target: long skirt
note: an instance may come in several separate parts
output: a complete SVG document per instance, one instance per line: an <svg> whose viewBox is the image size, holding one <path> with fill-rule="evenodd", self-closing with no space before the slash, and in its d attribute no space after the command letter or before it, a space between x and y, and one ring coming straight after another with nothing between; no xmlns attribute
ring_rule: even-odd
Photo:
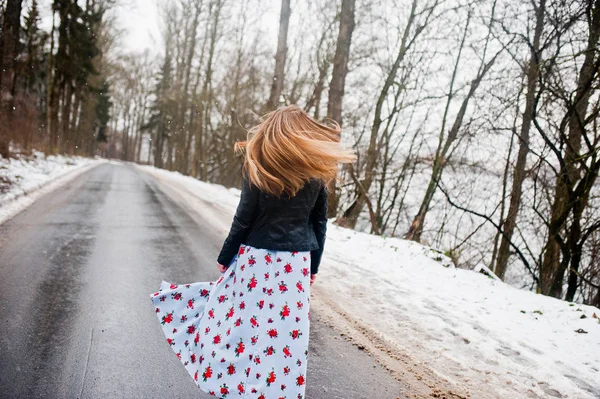
<svg viewBox="0 0 600 399"><path fill-rule="evenodd" d="M159 291L152 295L152 302L168 343L198 386L205 392L220 398L286 399L303 399L305 394L309 333L310 252L273 251L242 245L226 272L215 282L201 282L179 285L163 282Z"/></svg>

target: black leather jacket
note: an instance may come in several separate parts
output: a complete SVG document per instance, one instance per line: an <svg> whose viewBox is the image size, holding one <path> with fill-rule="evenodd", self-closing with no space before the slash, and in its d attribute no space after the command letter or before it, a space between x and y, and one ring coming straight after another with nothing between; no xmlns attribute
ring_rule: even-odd
<svg viewBox="0 0 600 399"><path fill-rule="evenodd" d="M284 195L279 198L261 191L244 177L240 201L227 238L224 243L217 262L228 267L242 243L261 249L292 251L311 251L311 274L316 274L322 257L325 239L327 223L327 190L324 184L317 180L310 180L295 196L290 198Z"/></svg>

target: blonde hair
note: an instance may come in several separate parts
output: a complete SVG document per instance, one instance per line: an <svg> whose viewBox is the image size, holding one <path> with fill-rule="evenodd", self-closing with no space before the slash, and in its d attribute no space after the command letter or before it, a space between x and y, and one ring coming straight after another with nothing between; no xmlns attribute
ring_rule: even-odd
<svg viewBox="0 0 600 399"><path fill-rule="evenodd" d="M340 127L336 123L330 126L317 122L295 104L267 113L260 124L249 130L247 141L234 144L237 152L245 152L244 169L250 182L262 191L279 196L286 194L293 196L312 178L321 180L326 184L336 177L339 163L351 163L357 158L352 151L343 148L340 144Z"/></svg>

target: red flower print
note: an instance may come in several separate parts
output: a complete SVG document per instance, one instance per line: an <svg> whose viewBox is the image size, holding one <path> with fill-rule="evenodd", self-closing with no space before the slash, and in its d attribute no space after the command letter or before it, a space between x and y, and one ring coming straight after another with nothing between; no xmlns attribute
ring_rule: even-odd
<svg viewBox="0 0 600 399"><path fill-rule="evenodd" d="M252 337L251 338L251 344L254 345L256 344L258 340L258 336L254 336Z"/></svg>
<svg viewBox="0 0 600 399"><path fill-rule="evenodd" d="M265 399L267 398L263 395L265 394L262 394L256 399Z"/></svg>
<svg viewBox="0 0 600 399"><path fill-rule="evenodd" d="M292 257L296 257L294 256L298 254L298 252L297 251L293 251L291 254Z"/></svg>
<svg viewBox="0 0 600 399"><path fill-rule="evenodd" d="M234 313L234 307L231 307L227 314L226 313L226 318L224 319L229 320L229 318L233 317Z"/></svg>
<svg viewBox="0 0 600 399"><path fill-rule="evenodd" d="M221 341L221 336L218 334L213 337L213 344L219 344Z"/></svg>
<svg viewBox="0 0 600 399"><path fill-rule="evenodd" d="M192 353L190 357L191 362L194 363L196 362L196 355Z"/></svg>
<svg viewBox="0 0 600 399"><path fill-rule="evenodd" d="M257 281L254 275L253 276L250 280L250 281L247 286L248 290L248 292L250 292L257 287Z"/></svg>
<svg viewBox="0 0 600 399"><path fill-rule="evenodd" d="M178 286L174 284L170 284L170 289L176 289L177 287Z"/></svg>
<svg viewBox="0 0 600 399"><path fill-rule="evenodd" d="M277 263L278 261L278 263L282 261L282 260L279 256L276 260Z"/></svg>
<svg viewBox="0 0 600 399"><path fill-rule="evenodd" d="M262 352L266 354L266 356L270 356L276 353L276 352L273 346L269 346Z"/></svg>
<svg viewBox="0 0 600 399"><path fill-rule="evenodd" d="M245 308L245 303L243 300L239 305L239 309L242 310L246 309Z"/></svg>
<svg viewBox="0 0 600 399"><path fill-rule="evenodd" d="M248 378L250 371L250 367L248 367L245 372L245 373Z"/></svg>
<svg viewBox="0 0 600 399"><path fill-rule="evenodd" d="M210 327L206 327L205 330L205 335L207 335L210 331Z"/></svg>
<svg viewBox="0 0 600 399"><path fill-rule="evenodd" d="M293 270L293 269L290 263L287 263L284 267L284 272L287 274L291 273Z"/></svg>
<svg viewBox="0 0 600 399"><path fill-rule="evenodd" d="M282 309L279 314L280 314L282 320L283 320L290 315L290 310L287 304L283 306Z"/></svg>
<svg viewBox="0 0 600 399"><path fill-rule="evenodd" d="M199 332L197 332L195 337L194 339L194 343L197 345L199 342L199 337L200 339Z"/></svg>
<svg viewBox="0 0 600 399"><path fill-rule="evenodd" d="M240 246L239 250L238 255L243 255L245 252L245 248L244 246Z"/></svg>
<svg viewBox="0 0 600 399"><path fill-rule="evenodd" d="M265 260L267 264L273 263L272 262L272 260L270 252L269 254L268 252L265 256Z"/></svg>
<svg viewBox="0 0 600 399"><path fill-rule="evenodd" d="M303 267L302 272L305 277L308 276L309 272L308 268L304 268Z"/></svg>
<svg viewBox="0 0 600 399"><path fill-rule="evenodd" d="M292 357L292 355L289 348L289 345L286 345L283 349L284 356L285 358L290 357Z"/></svg>
<svg viewBox="0 0 600 399"><path fill-rule="evenodd" d="M235 327L239 327L242 323L242 319L240 318L239 318L235 321L234 325Z"/></svg>
<svg viewBox="0 0 600 399"><path fill-rule="evenodd" d="M234 365L230 363L230 364L227 369L227 373L230 375L231 375L235 374L236 370L235 371L235 367Z"/></svg>
<svg viewBox="0 0 600 399"><path fill-rule="evenodd" d="M258 323L256 317L257 316L252 316L252 319L251 317L250 322L253 328L256 327L258 327Z"/></svg>
<svg viewBox="0 0 600 399"><path fill-rule="evenodd" d="M259 356L256 356L254 359L255 364L259 365L260 363L261 365L261 361ZM260 378L260 374L257 378Z"/></svg>
<svg viewBox="0 0 600 399"><path fill-rule="evenodd" d="M296 316L295 320L297 323L302 319L300 317Z"/></svg>
<svg viewBox="0 0 600 399"><path fill-rule="evenodd" d="M210 291L206 289L202 289L200 293L200 296L203 297L208 297L210 292Z"/></svg>
<svg viewBox="0 0 600 399"><path fill-rule="evenodd" d="M269 296L271 296L273 292L273 289L272 288L268 289L265 291L262 292L267 292L265 293Z"/></svg>
<svg viewBox="0 0 600 399"><path fill-rule="evenodd" d="M307 258L305 255L303 258L304 263L305 262L307 262Z"/></svg>
<svg viewBox="0 0 600 399"><path fill-rule="evenodd" d="M182 315L180 321L182 323L186 321L187 321L187 317L186 315Z"/></svg>
<svg viewBox="0 0 600 399"><path fill-rule="evenodd" d="M299 282L301 281L297 282L296 287L299 293L300 292L304 292L303 286L301 282Z"/></svg>
<svg viewBox="0 0 600 399"><path fill-rule="evenodd" d="M198 379L198 371L196 371L194 375L194 380L197 381Z"/></svg>
<svg viewBox="0 0 600 399"><path fill-rule="evenodd" d="M296 385L299 386L300 386L304 385L305 381L304 377L303 375L299 375L301 376L297 377L296 381Z"/></svg>
<svg viewBox="0 0 600 399"><path fill-rule="evenodd" d="M168 341L169 345L174 345L175 343L175 341L171 338L167 338L167 343Z"/></svg>
<svg viewBox="0 0 600 399"><path fill-rule="evenodd" d="M269 280L269 274L268 272L264 274L264 280L267 281Z"/></svg>
<svg viewBox="0 0 600 399"><path fill-rule="evenodd" d="M209 365L205 370L202 375L203 379L204 382L208 381L206 380L212 377L212 373L213 373L211 368L210 365Z"/></svg>
<svg viewBox="0 0 600 399"><path fill-rule="evenodd" d="M240 268L242 272L245 270L245 264L242 264ZM244 279L242 277L242 283Z"/></svg>
<svg viewBox="0 0 600 399"><path fill-rule="evenodd" d="M248 260L248 264L251 266L254 266L252 265L256 264L256 260L254 256L252 255L251 255Z"/></svg>
<svg viewBox="0 0 600 399"><path fill-rule="evenodd" d="M211 319L215 317L214 313L214 309L210 309L208 313L209 319Z"/></svg>
<svg viewBox="0 0 600 399"><path fill-rule="evenodd" d="M241 394L245 392L245 390L243 384L244 383L239 383L241 384L238 384L237 388L239 393Z"/></svg>
<svg viewBox="0 0 600 399"><path fill-rule="evenodd" d="M194 309L194 304L195 300L193 298L188 300L187 308L192 309Z"/></svg>
<svg viewBox="0 0 600 399"><path fill-rule="evenodd" d="M225 395L229 394L228 386L225 384L221 386L220 391L221 395Z"/></svg>
<svg viewBox="0 0 600 399"><path fill-rule="evenodd" d="M276 376L274 372L275 371L271 371L270 373L269 371L266 381L268 387L273 383L276 381Z"/></svg>
<svg viewBox="0 0 600 399"><path fill-rule="evenodd" d="M227 300L227 296L225 295L220 295L218 298L218 302L221 303L225 302Z"/></svg>
<svg viewBox="0 0 600 399"><path fill-rule="evenodd" d="M298 309L302 309L303 307L303 303L300 301L297 302L297 307Z"/></svg>
<svg viewBox="0 0 600 399"><path fill-rule="evenodd" d="M279 283L279 290L282 294L283 293L288 291L287 286L284 281L283 281Z"/></svg>
<svg viewBox="0 0 600 399"><path fill-rule="evenodd" d="M221 283L224 279L224 276L221 276L217 281L216 283L217 285Z"/></svg>
<svg viewBox="0 0 600 399"><path fill-rule="evenodd" d="M238 356L243 353L245 349L245 347L241 338L240 341L237 346L235 350L236 354L236 357L240 357Z"/></svg>
<svg viewBox="0 0 600 399"><path fill-rule="evenodd" d="M275 329L271 329L267 331L267 333L269 336L269 337L273 338L277 338L278 334L277 330Z"/></svg>
<svg viewBox="0 0 600 399"><path fill-rule="evenodd" d="M264 300L260 300L257 304L257 306L260 307L258 308L262 310L264 305Z"/></svg>
<svg viewBox="0 0 600 399"><path fill-rule="evenodd" d="M281 390L284 391L285 391L286 387L286 385L284 384L281 385ZM285 399L284 397L283 399Z"/></svg>
<svg viewBox="0 0 600 399"><path fill-rule="evenodd" d="M274 308L274 304L272 303L269 304L269 309L273 309Z"/></svg>
<svg viewBox="0 0 600 399"><path fill-rule="evenodd" d="M173 320L173 312L169 313L167 313L166 316L164 316L163 315L161 324L170 324Z"/></svg>
<svg viewBox="0 0 600 399"><path fill-rule="evenodd" d="M284 375L288 375L290 371L290 368L286 366L286 368L285 366L283 370L284 374Z"/></svg>
<svg viewBox="0 0 600 399"><path fill-rule="evenodd" d="M155 310L155 313L159 313L160 311L161 310L157 307Z"/></svg>
<svg viewBox="0 0 600 399"><path fill-rule="evenodd" d="M303 334L298 330L292 330L294 331L290 332L290 337L291 335L292 339L297 339Z"/></svg>
<svg viewBox="0 0 600 399"><path fill-rule="evenodd" d="M187 329L187 334L190 335L194 334L196 330L195 326L193 325L189 325Z"/></svg>
<svg viewBox="0 0 600 399"><path fill-rule="evenodd" d="M182 293L180 292L174 292L171 294L171 298L172 298L177 301L181 301L181 298L184 296L180 294Z"/></svg>
<svg viewBox="0 0 600 399"><path fill-rule="evenodd" d="M163 296L160 297L160 301L163 302L165 302L166 298L167 297L163 295Z"/></svg>

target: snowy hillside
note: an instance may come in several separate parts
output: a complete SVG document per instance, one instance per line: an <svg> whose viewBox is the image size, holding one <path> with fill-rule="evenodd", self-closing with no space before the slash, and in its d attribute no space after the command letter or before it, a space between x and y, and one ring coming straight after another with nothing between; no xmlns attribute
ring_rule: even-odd
<svg viewBox="0 0 600 399"><path fill-rule="evenodd" d="M69 156L46 156L40 152L34 152L32 156L17 155L13 158L8 159L0 158L0 223L13 216L32 203L37 196L49 191L56 187L67 179L73 178L86 170L90 167L104 161L97 159Z"/></svg>
<svg viewBox="0 0 600 399"><path fill-rule="evenodd" d="M392 238L384 238L356 232L329 224L325 254L316 289L320 295L325 295L347 314L368 325L422 365L426 365L437 375L459 387L473 398L600 398L600 312L597 308L570 303L517 289L479 273L449 267L446 258L429 248L413 242ZM239 191L201 182L189 177L149 167L140 167L164 183L168 189L185 197L186 202L202 212L210 207L215 229L224 235L239 198ZM223 216L215 215L215 209L223 211Z"/></svg>

